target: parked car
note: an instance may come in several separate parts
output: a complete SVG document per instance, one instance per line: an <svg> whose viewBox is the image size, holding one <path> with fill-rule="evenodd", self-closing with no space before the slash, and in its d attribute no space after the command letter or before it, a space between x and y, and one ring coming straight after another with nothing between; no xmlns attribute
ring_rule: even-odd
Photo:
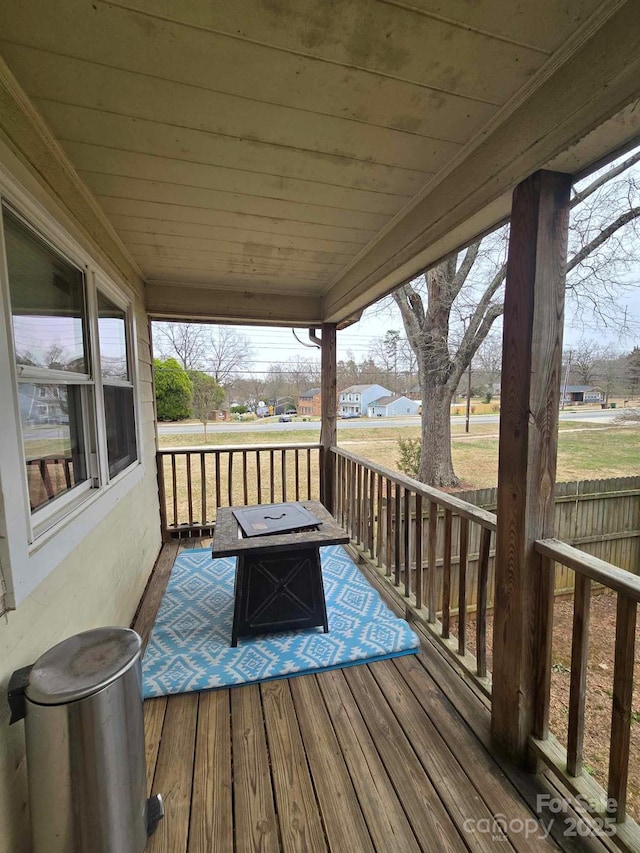
<svg viewBox="0 0 640 853"><path fill-rule="evenodd" d="M293 416L297 415L297 410L295 409L290 409L285 411L285 415L289 415Z"/></svg>
<svg viewBox="0 0 640 853"><path fill-rule="evenodd" d="M287 423L292 422L292 416L289 414L284 414L279 417L279 422L283 423Z"/></svg>
<svg viewBox="0 0 640 853"><path fill-rule="evenodd" d="M356 412L344 412L341 416L342 419L348 419L357 418L361 417L360 413Z"/></svg>

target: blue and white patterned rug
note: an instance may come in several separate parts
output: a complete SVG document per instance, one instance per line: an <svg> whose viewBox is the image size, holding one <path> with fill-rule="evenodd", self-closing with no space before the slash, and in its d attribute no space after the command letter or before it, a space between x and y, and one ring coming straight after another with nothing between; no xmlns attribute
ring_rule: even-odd
<svg viewBox="0 0 640 853"><path fill-rule="evenodd" d="M340 545L321 548L321 559L330 633L324 634L321 628L271 634L240 640L237 649L230 646L233 611L235 558L212 559L210 549L184 550L176 559L143 660L143 684L145 698L257 682L384 659L418 652L419 639L406 622L392 614Z"/></svg>

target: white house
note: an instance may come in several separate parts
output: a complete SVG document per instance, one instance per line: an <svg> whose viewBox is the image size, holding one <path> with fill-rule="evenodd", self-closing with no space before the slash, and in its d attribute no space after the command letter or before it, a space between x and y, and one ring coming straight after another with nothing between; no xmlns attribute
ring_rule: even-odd
<svg viewBox="0 0 640 853"><path fill-rule="evenodd" d="M413 400L404 395L400 396L389 395L377 399L370 403L368 407L368 417L390 417L404 415L419 415L420 401Z"/></svg>
<svg viewBox="0 0 640 853"><path fill-rule="evenodd" d="M605 401L605 392L600 388L595 386L577 385L576 386L568 385L563 390L564 403L601 403Z"/></svg>
<svg viewBox="0 0 640 853"><path fill-rule="evenodd" d="M366 415L369 405L375 400L381 397L391 395L391 391L378 384L359 384L350 386L342 391L339 398L339 414L351 414Z"/></svg>

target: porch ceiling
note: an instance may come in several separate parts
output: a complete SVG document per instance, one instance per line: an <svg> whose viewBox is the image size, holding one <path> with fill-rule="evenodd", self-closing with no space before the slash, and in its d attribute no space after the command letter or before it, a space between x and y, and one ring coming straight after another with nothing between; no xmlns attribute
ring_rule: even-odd
<svg viewBox="0 0 640 853"><path fill-rule="evenodd" d="M576 171L639 133L640 110L628 111L585 141L586 134L640 96L640 18L635 0L549 0L538 2L443 0L236 0L219 4L198 0L131 0L127 3L77 0L8 0L0 8L0 52L92 193L147 281L147 304L151 315L307 324L344 318L508 213L510 188L520 179L545 164ZM560 154L582 139L569 155Z"/></svg>

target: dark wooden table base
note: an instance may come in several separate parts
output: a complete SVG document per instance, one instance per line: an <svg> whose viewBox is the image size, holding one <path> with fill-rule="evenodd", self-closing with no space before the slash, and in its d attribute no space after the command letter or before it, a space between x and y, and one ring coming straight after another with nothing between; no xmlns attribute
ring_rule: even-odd
<svg viewBox="0 0 640 853"><path fill-rule="evenodd" d="M235 603L231 645L236 648L238 638L273 632L323 626L325 633L329 631L320 560L319 547L315 547L286 552L266 553L253 552L239 555L236 572Z"/></svg>

